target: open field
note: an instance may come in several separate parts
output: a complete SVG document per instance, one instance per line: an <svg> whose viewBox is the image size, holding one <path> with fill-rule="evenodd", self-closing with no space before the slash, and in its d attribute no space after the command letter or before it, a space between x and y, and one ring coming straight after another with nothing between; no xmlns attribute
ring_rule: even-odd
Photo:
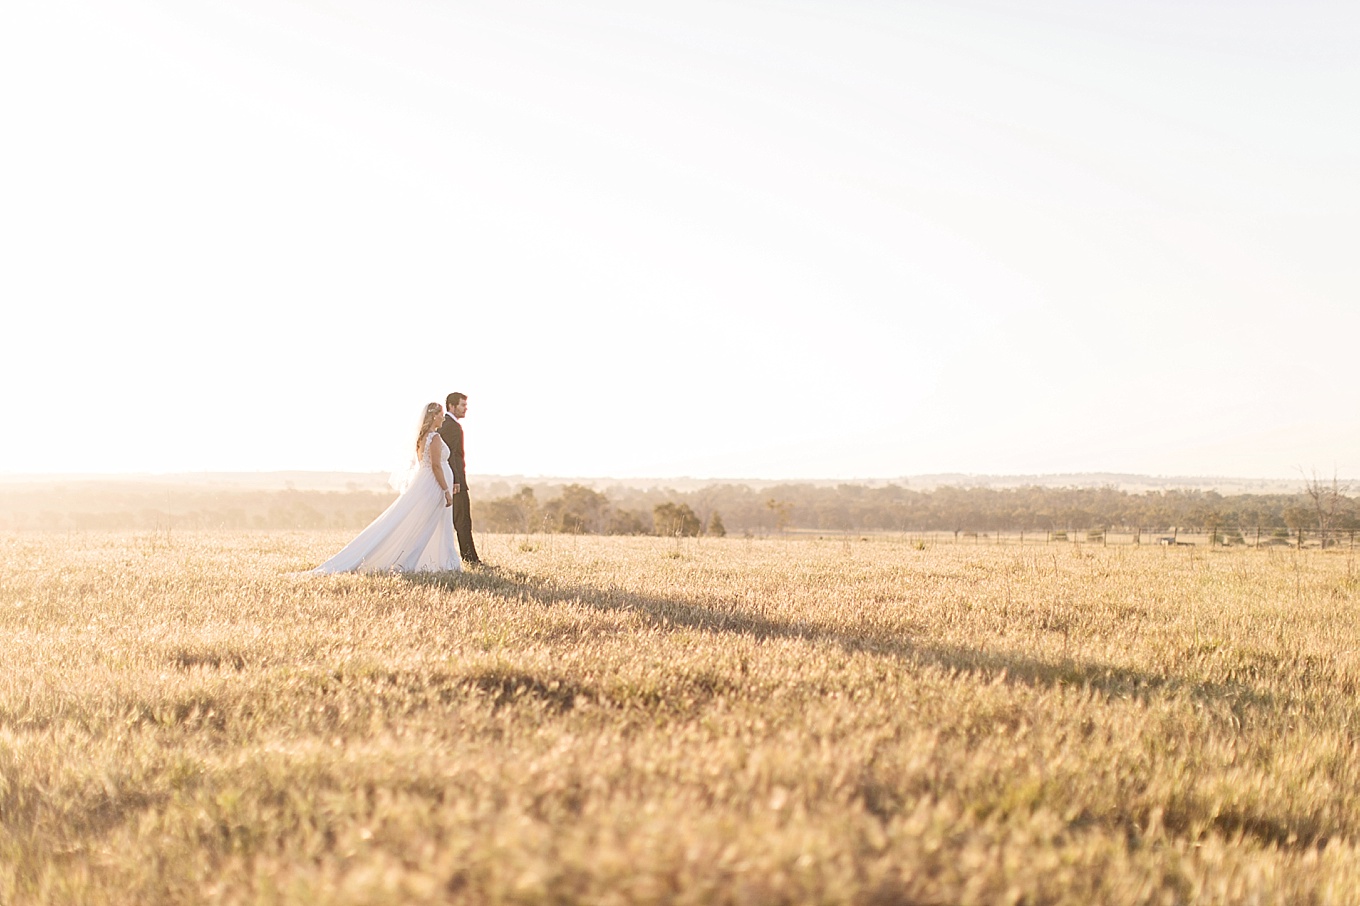
<svg viewBox="0 0 1360 906"><path fill-rule="evenodd" d="M479 545L494 568L454 577L293 577L342 546L350 532L0 535L0 903L840 903L909 904L1360 903L1360 580L1348 551L924 544L888 539L780 540L487 536Z"/></svg>

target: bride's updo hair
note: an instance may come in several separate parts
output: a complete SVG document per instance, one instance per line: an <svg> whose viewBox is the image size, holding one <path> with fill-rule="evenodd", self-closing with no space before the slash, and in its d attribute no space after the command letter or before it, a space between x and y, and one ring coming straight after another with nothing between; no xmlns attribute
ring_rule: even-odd
<svg viewBox="0 0 1360 906"><path fill-rule="evenodd" d="M427 434L438 429L444 418L444 409L438 402L431 402L425 407L421 424L416 441L416 451L417 459L421 456L423 449L422 443Z"/></svg>

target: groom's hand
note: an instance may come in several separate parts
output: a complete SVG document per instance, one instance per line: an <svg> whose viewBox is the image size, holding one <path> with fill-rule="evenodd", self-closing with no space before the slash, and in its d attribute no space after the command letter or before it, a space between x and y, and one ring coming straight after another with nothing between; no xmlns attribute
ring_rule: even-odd
<svg viewBox="0 0 1360 906"><path fill-rule="evenodd" d="M454 482L451 488L451 493L456 496L460 490L460 485Z"/></svg>

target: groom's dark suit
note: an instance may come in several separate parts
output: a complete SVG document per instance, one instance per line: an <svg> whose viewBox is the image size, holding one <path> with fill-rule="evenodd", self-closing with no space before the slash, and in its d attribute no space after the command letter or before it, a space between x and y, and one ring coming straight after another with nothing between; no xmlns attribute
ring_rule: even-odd
<svg viewBox="0 0 1360 906"><path fill-rule="evenodd" d="M464 563L480 563L473 539L470 512L470 498L467 489L463 430L458 420L447 414L438 432L450 450L448 459L458 491L453 497L452 508L452 517L459 544L461 557Z"/></svg>

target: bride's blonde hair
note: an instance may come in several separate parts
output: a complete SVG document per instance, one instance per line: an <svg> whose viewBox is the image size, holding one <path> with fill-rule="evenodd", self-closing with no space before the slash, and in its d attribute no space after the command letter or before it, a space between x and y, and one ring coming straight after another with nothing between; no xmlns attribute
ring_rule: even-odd
<svg viewBox="0 0 1360 906"><path fill-rule="evenodd" d="M419 459L423 451L422 443L427 434L438 429L444 418L444 409L438 402L429 402L425 408L421 424L415 444L417 458Z"/></svg>

